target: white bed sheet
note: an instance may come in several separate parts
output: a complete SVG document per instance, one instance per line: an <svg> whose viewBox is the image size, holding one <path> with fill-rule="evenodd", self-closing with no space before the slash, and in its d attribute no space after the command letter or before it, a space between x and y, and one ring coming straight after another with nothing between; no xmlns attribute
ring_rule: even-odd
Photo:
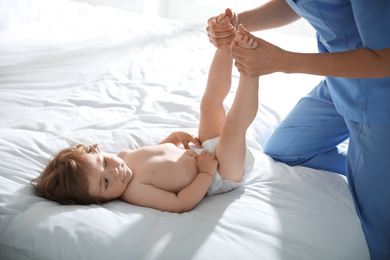
<svg viewBox="0 0 390 260"><path fill-rule="evenodd" d="M57 0L0 0L0 259L272 259L369 259L368 249L346 180L338 174L301 167L292 167L275 162L261 151L261 147L280 120L288 111L319 79L307 76L275 74L261 78L259 114L248 132L248 144L255 157L254 172L246 183L232 192L205 198L193 211L181 214L168 213L115 201L101 206L63 206L39 197L28 183L39 175L53 154L75 142L100 143L108 153L158 143L171 132L180 129L196 133L199 119L199 104L205 85L208 70L214 49L208 42L203 25L196 25L138 15L105 7L94 7L76 2ZM265 32L259 35L290 50L311 51L314 47L311 40ZM225 104L230 107L238 78L235 70L232 92Z"/></svg>

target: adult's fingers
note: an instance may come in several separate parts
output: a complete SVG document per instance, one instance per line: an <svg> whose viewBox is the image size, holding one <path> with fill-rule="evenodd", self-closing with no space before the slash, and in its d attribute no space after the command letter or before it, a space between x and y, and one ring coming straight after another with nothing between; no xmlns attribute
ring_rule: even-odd
<svg viewBox="0 0 390 260"><path fill-rule="evenodd" d="M235 63L234 64L237 69L239 73L244 74L248 76L249 76L249 72L247 67L242 63L235 61Z"/></svg>
<svg viewBox="0 0 390 260"><path fill-rule="evenodd" d="M261 72L257 71L251 67L246 66L246 65L239 62L235 61L235 64L234 64L239 72L240 73L245 75L251 78L255 78L260 76L263 75Z"/></svg>
<svg viewBox="0 0 390 260"><path fill-rule="evenodd" d="M223 31L219 32L213 31L208 27L207 26L206 30L208 33L208 37L210 42L217 47L225 46L227 43L229 47L231 43L236 37L235 30L234 28L233 28L227 31Z"/></svg>
<svg viewBox="0 0 390 260"><path fill-rule="evenodd" d="M252 50L247 49L242 47L238 45L236 40L233 40L232 45L232 58L241 63L244 63L246 59L250 55Z"/></svg>
<svg viewBox="0 0 390 260"><path fill-rule="evenodd" d="M228 28L227 30L217 31L212 30L210 27L207 27L206 30L207 31L209 36L211 36L215 38L223 38L228 37L232 35L236 36L235 35L235 28Z"/></svg>
<svg viewBox="0 0 390 260"><path fill-rule="evenodd" d="M212 31L219 32L224 31L228 31L233 28L234 28L230 23L228 24L222 24L217 22L217 17L213 17L208 20L208 28Z"/></svg>
<svg viewBox="0 0 390 260"><path fill-rule="evenodd" d="M224 38L221 38L217 39L209 36L209 41L215 46L219 48L221 48L230 47L231 43L235 38L235 34L232 35Z"/></svg>

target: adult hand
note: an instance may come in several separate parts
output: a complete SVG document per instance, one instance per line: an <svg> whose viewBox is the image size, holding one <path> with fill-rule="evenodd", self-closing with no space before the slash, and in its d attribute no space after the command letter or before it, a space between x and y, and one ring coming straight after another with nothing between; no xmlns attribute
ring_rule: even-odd
<svg viewBox="0 0 390 260"><path fill-rule="evenodd" d="M285 65L288 64L288 52L270 43L252 35L241 26L240 27L239 34L246 35L254 39L258 42L258 47L254 49L247 49L239 46L236 40L233 41L232 46L232 56L235 60L235 65L240 73L242 73L250 77L255 78L264 75L276 72L284 72Z"/></svg>
<svg viewBox="0 0 390 260"><path fill-rule="evenodd" d="M235 32L238 25L238 18L237 14L233 12L229 8L225 10L225 15L231 17L229 24L224 24L218 23L217 18L220 16L211 17L208 21L208 25L206 29L208 33L209 40L215 47L220 48L229 48L232 42L236 36Z"/></svg>

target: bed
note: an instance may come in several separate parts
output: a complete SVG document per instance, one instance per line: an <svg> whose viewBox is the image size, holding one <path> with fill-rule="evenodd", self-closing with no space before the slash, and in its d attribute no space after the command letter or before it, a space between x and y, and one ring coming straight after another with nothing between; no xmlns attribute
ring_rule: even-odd
<svg viewBox="0 0 390 260"><path fill-rule="evenodd" d="M192 24L160 18L145 16L117 9L64 0L0 0L0 259L272 259L300 259L370 259L365 239L345 177L335 173L300 167L291 167L274 161L262 151L262 147L273 130L301 96L305 95L320 78L303 75L273 74L260 78L260 102L258 114L247 134L248 146L255 158L254 169L248 180L233 191L224 194L207 197L189 213L176 214L131 205L118 200L102 205L78 206L64 206L40 197L30 185L30 181L38 176L52 156L61 149L78 142L89 144L100 143L106 153L116 153L123 149L136 149L142 146L156 144L173 131L184 130L196 134L199 120L199 105L205 86L209 66L215 49L208 41L205 31L205 24ZM314 39L288 36L274 32L263 32L258 35L278 45L297 51L315 51ZM225 104L228 110L232 102L238 79L238 72L234 70L232 90Z"/></svg>

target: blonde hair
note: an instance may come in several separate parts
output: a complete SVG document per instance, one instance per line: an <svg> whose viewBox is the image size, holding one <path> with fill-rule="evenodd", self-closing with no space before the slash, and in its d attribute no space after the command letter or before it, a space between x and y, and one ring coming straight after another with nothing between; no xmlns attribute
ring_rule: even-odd
<svg viewBox="0 0 390 260"><path fill-rule="evenodd" d="M46 198L56 201L62 204L68 205L77 204L81 205L100 204L107 202L104 199L91 196L88 191L88 181L85 173L88 171L88 166L83 155L91 153L96 154L101 153L102 149L99 144L88 146L81 144L77 144L63 150L58 153L48 164L39 177L31 181L31 185Z"/></svg>

